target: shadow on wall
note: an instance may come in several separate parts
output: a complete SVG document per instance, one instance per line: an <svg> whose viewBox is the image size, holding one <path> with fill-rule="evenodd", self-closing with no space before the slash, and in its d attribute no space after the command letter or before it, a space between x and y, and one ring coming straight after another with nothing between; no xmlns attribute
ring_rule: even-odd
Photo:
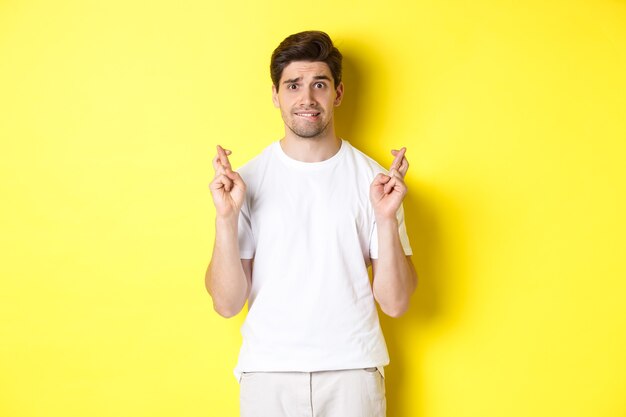
<svg viewBox="0 0 626 417"><path fill-rule="evenodd" d="M343 55L342 75L344 84L344 95L341 105L335 109L335 128L338 136L349 141L359 149L367 153L367 146L360 142L361 138L367 137L371 124L366 121L373 120L380 121L380 114L376 120L377 111L380 107L380 103L373 104L367 102L372 93L372 85L376 90L376 97L380 97L380 85L372 84L381 75L367 69L373 67L369 62L377 59L372 51L366 49L362 44L358 49L368 53L351 54L350 46L338 45Z"/></svg>
<svg viewBox="0 0 626 417"><path fill-rule="evenodd" d="M421 196L417 190L412 190L405 199L404 206L408 233L413 251L412 260L418 275L418 287L411 300L410 309L401 318L395 319L387 316L379 310L379 315L390 355L390 364L387 368L386 379L388 417L425 417L424 399L419 397L419 393L424 391L422 387L428 384L423 375L422 367L425 361L421 335L424 329L445 315L443 300L447 283L450 282L445 265L450 262L445 253L445 248L440 238L436 206Z"/></svg>
<svg viewBox="0 0 626 417"><path fill-rule="evenodd" d="M386 380L388 417L418 417L426 415L423 400L417 395L428 382L423 380L422 365L424 361L424 350L419 336L425 328L447 315L445 303L447 286L452 282L447 267L452 261L446 251L446 244L441 239L438 203L424 192L420 192L420 181L412 177L409 169L408 181L410 190L404 201L405 217L407 221L407 228L413 251L412 259L418 274L418 289L412 298L410 310L399 319L390 318L379 312L391 360L386 373ZM368 154L368 146L358 140L365 136L371 126L368 120L375 120L376 124L383 123L377 110L389 105L385 100L389 95L376 93L377 101L374 105L365 105L372 96L371 88L391 90L390 70L385 74L370 72L368 68L381 69L380 60L375 66L369 63L381 59L374 50L358 56L350 53L350 48L340 45L344 58L343 78L346 92L342 104L336 111L336 127L338 134ZM359 45L360 52L368 49ZM446 202L447 212L451 206Z"/></svg>

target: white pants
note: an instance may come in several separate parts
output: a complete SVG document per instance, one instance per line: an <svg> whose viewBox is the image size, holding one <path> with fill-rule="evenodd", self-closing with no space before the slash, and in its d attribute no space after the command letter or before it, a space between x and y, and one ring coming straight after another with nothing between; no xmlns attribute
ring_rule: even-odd
<svg viewBox="0 0 626 417"><path fill-rule="evenodd" d="M313 372L259 372L243 373L240 382L240 405L241 417L386 417L386 407L384 378L376 368Z"/></svg>

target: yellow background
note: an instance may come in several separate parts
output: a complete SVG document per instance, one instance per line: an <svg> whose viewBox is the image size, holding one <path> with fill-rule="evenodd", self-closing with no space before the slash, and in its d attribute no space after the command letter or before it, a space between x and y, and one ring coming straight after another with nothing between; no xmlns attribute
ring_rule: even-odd
<svg viewBox="0 0 626 417"><path fill-rule="evenodd" d="M626 194L626 1L405 1L367 2L322 0L308 4L275 0L264 2L62 1L0 0L0 252L0 415L8 417L148 417L237 416L239 387L232 373L240 342L239 329L244 313L227 321L214 313L202 279L213 245L213 208L207 186L212 176L211 160L217 143L233 150L232 162L238 167L283 133L279 112L271 105L268 68L270 53L286 35L305 29L327 30L345 55L346 100L338 112L338 133L388 167L391 147L407 146L411 167L408 174L407 221L421 283L407 315L398 320L382 320L393 362L387 369L389 417L626 417Z"/></svg>

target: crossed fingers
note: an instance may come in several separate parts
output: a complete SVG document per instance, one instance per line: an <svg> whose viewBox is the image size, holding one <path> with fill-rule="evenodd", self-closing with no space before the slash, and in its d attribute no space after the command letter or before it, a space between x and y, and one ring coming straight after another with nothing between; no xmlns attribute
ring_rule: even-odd
<svg viewBox="0 0 626 417"><path fill-rule="evenodd" d="M237 175L233 171L228 157L232 152L223 148L219 145L217 145L217 154L212 161L215 172L215 177L212 183L217 189L221 188L228 192L233 188Z"/></svg>
<svg viewBox="0 0 626 417"><path fill-rule="evenodd" d="M223 148L219 145L217 145L217 153L213 160L213 165L216 175L220 175L225 174L229 171L233 171L228 157L232 152Z"/></svg>
<svg viewBox="0 0 626 417"><path fill-rule="evenodd" d="M389 172L389 176L399 176L402 178L404 178L408 170L409 166L408 160L405 157L406 149L407 148L403 147L399 150L392 150L391 153L395 156L394 160L391 165Z"/></svg>
<svg viewBox="0 0 626 417"><path fill-rule="evenodd" d="M394 155L394 159L390 167L387 175L382 174L381 181L383 185L383 194L390 194L393 190L405 192L406 188L404 184L404 178L408 170L409 166L408 160L405 158L406 148L403 147L399 150L393 150L390 152Z"/></svg>

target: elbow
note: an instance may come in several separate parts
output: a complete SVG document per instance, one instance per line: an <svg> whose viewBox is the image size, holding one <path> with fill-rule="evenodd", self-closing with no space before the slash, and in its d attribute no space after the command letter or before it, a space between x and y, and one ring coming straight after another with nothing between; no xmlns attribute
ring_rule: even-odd
<svg viewBox="0 0 626 417"><path fill-rule="evenodd" d="M244 306L247 299L242 299L238 297L229 297L222 294L209 286L207 289L211 297L213 305L214 310L221 316L225 318L230 318L235 316L240 313Z"/></svg>
<svg viewBox="0 0 626 417"><path fill-rule="evenodd" d="M374 296L379 305L382 312L386 315L393 318L398 318L405 314L409 310L410 302L410 296L397 294L395 297L388 297L378 296L374 292Z"/></svg>
<svg viewBox="0 0 626 417"><path fill-rule="evenodd" d="M206 273L205 280L205 287L211 298L213 303L213 309L221 316L225 318L230 318L235 316L242 310L245 303L245 298L242 302L223 295L211 280L209 272Z"/></svg>
<svg viewBox="0 0 626 417"><path fill-rule="evenodd" d="M374 289L374 298L378 303L382 312L386 315L393 318L398 318L404 315L409 310L411 297L415 290L417 285L417 280L414 280L410 286L403 292L393 291L387 292Z"/></svg>
<svg viewBox="0 0 626 417"><path fill-rule="evenodd" d="M404 315L408 311L409 307L409 302L403 303L396 303L392 305L385 306L381 304L380 306L382 311L388 316L392 318L398 318Z"/></svg>
<svg viewBox="0 0 626 417"><path fill-rule="evenodd" d="M213 306L215 311L221 316L225 318L230 318L235 316L242 310L243 306L242 306L238 308L236 306L222 305L219 304L214 301Z"/></svg>
<svg viewBox="0 0 626 417"><path fill-rule="evenodd" d="M214 310L221 316L225 318L230 318L236 316L239 312L238 310L232 309L219 308L214 306Z"/></svg>

